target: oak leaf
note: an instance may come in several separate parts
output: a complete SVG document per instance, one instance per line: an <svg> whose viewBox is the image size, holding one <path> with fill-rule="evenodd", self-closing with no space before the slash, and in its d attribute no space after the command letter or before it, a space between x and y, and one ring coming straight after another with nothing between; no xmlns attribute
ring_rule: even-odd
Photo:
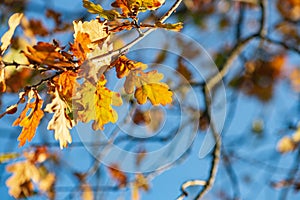
<svg viewBox="0 0 300 200"><path fill-rule="evenodd" d="M120 17L120 14L115 10L104 10L101 5L92 3L88 0L83 0L83 5L88 11L89 12L93 14L97 14L101 17L105 19L111 20L115 20L113 19Z"/></svg>
<svg viewBox="0 0 300 200"><path fill-rule="evenodd" d="M135 93L134 95L137 100L139 104L145 104L147 100L148 98L153 105L160 105L158 104L166 105L172 103L172 96L173 94L169 89L168 85L159 81L163 79L163 74L159 73L155 70L147 72L146 73L140 70L136 70L134 71L133 71L128 75L124 84L125 92L129 93L127 94L133 93L134 89L135 88L136 88Z"/></svg>
<svg viewBox="0 0 300 200"><path fill-rule="evenodd" d="M18 118L14 121L13 126L17 126L18 125L22 127L23 127L22 131L18 138L19 142L20 140L19 146L23 146L26 142L27 141L31 141L35 134L37 128L44 114L45 113L41 110L43 102L43 101L36 91L32 90L31 89L28 93L28 101L25 107Z"/></svg>
<svg viewBox="0 0 300 200"><path fill-rule="evenodd" d="M0 67L0 93L2 93L6 91L5 75L5 70L1 64Z"/></svg>
<svg viewBox="0 0 300 200"><path fill-rule="evenodd" d="M46 65L51 68L73 67L74 67L74 63L73 63L66 57L61 53L60 52L60 48L52 44L43 42L38 42L37 44L32 47L28 46L27 49L28 52L23 52L24 54L31 63L35 63L41 65Z"/></svg>
<svg viewBox="0 0 300 200"><path fill-rule="evenodd" d="M77 103L82 105L83 109L78 112L78 116L79 120L85 123L94 120L93 127L94 131L99 129L104 130L104 125L110 122L114 123L118 120L118 115L116 111L111 106L119 106L123 103L119 93L113 92L105 87L106 81L105 77L103 75L100 80L97 82L96 86L89 82L90 81L85 81L79 91L81 98L77 100Z"/></svg>
<svg viewBox="0 0 300 200"><path fill-rule="evenodd" d="M89 35L90 34L80 32L78 33L77 33L76 37L74 40L74 44L71 44L70 47L70 51L72 51L74 56L76 56L79 60L79 65L83 63L86 59L87 57L87 53L88 53L92 50L87 46L92 43L91 42Z"/></svg>
<svg viewBox="0 0 300 200"><path fill-rule="evenodd" d="M114 7L121 8L122 11L124 16L134 17L135 16L139 13L137 12L144 12L148 10L153 10L157 9L164 4L165 0L117 0L111 4Z"/></svg>
<svg viewBox="0 0 300 200"><path fill-rule="evenodd" d="M68 100L72 97L75 90L79 85L76 80L78 75L77 73L69 70L64 72L57 77L54 78L53 81L59 93L64 99Z"/></svg>
<svg viewBox="0 0 300 200"><path fill-rule="evenodd" d="M111 65L114 65L116 69L117 75L118 78L122 78L126 76L130 73L131 70L140 69L146 69L147 67L147 65L143 63L139 62L137 62L130 60L125 56L121 56Z"/></svg>
<svg viewBox="0 0 300 200"><path fill-rule="evenodd" d="M78 38L78 34L84 33L88 34L90 39L91 43L86 46L91 49L95 49L98 43L103 43L103 42L108 36L108 28L106 24L98 19L94 19L90 21L86 21L82 23L81 21L73 21L74 31L74 38Z"/></svg>
<svg viewBox="0 0 300 200"><path fill-rule="evenodd" d="M7 166L6 170L14 174L6 181L6 184L9 188L9 194L14 197L17 198L27 197L33 195L33 192L34 186L32 181L37 182L40 180L40 175L38 169L34 164L29 161L25 160L27 161L23 161L11 164L12 165Z"/></svg>
<svg viewBox="0 0 300 200"><path fill-rule="evenodd" d="M57 88L54 93L54 97L52 101L52 102L47 105L44 111L51 113L55 113L54 114L51 120L49 121L47 129L50 130L54 130L54 134L55 140L59 140L61 149L68 146L67 145L67 144L72 142L72 138L70 134L70 130L74 125L75 124L73 120L69 117L67 113L68 107L67 103L60 98Z"/></svg>

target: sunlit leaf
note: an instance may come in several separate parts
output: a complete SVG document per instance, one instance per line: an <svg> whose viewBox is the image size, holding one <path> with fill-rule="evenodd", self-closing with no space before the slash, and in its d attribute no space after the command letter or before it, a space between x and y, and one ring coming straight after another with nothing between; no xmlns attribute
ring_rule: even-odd
<svg viewBox="0 0 300 200"><path fill-rule="evenodd" d="M70 130L74 125L75 124L73 120L68 116L67 111L69 109L67 103L61 99L57 90L57 88L54 93L54 97L52 101L52 102L47 105L44 111L51 113L55 113L54 114L51 120L49 121L47 129L50 130L54 130L54 134L55 140L59 140L61 149L68 146L67 145L67 144L72 142L72 138L70 134Z"/></svg>
<svg viewBox="0 0 300 200"><path fill-rule="evenodd" d="M35 134L37 128L40 122L40 121L44 115L44 113L41 109L42 107L43 101L36 91L32 90L31 89L28 93L28 101L25 107L18 118L14 121L13 126L19 126L23 127L22 131L18 138L19 142L20 140L19 146L23 146L26 142L27 141L31 141Z"/></svg>
<svg viewBox="0 0 300 200"><path fill-rule="evenodd" d="M28 52L23 52L27 58L31 63L34 63L42 65L46 65L49 67L57 68L66 67L72 67L75 65L61 53L60 52L60 48L57 47L49 43L41 42L37 43L39 44L33 46L33 47L28 46L27 49Z"/></svg>
<svg viewBox="0 0 300 200"><path fill-rule="evenodd" d="M172 96L173 94L169 89L168 85L164 83L161 83L160 80L163 79L163 74L159 73L155 70L145 73L143 71L139 70L135 70L130 73L126 78L124 85L125 90L128 94L133 93L135 87L135 93L134 95L137 100L139 104L145 104L148 98L152 104L153 105L157 105L161 104L164 105L171 104L172 102Z"/></svg>
<svg viewBox="0 0 300 200"><path fill-rule="evenodd" d="M21 20L23 16L23 14L21 13L15 13L10 17L8 22L9 28L9 30L5 33L4 34L1 38L1 43L2 43L0 51L1 51L1 54L3 54L10 44L11 43L11 39L17 26L19 25Z"/></svg>
<svg viewBox="0 0 300 200"><path fill-rule="evenodd" d="M147 65L143 63L139 62L137 62L130 60L125 56L121 56L111 65L114 65L116 68L117 76L118 78L122 78L126 76L130 73L131 70L140 69L146 69L147 67Z"/></svg>
<svg viewBox="0 0 300 200"><path fill-rule="evenodd" d="M116 111L111 106L119 106L123 103L119 93L113 92L105 87L106 81L105 77L103 75L96 85L94 85L88 81L85 81L79 91L81 97L77 103L82 105L83 109L78 112L78 117L80 121L84 122L88 122L92 120L94 121L93 125L93 129L96 130L100 129L102 130L104 129L104 125L110 122L114 123L118 120L118 115Z"/></svg>
<svg viewBox="0 0 300 200"><path fill-rule="evenodd" d="M83 0L83 5L88 11L89 12L93 14L97 14L101 17L105 19L112 20L113 20L118 17L120 17L120 14L115 10L104 10L101 5L97 4L95 4L87 0Z"/></svg>

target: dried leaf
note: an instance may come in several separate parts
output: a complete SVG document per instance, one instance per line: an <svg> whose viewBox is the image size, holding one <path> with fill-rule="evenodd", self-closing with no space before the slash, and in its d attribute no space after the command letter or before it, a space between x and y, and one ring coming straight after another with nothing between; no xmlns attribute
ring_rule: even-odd
<svg viewBox="0 0 300 200"><path fill-rule="evenodd" d="M17 126L18 125L23 127L22 131L18 138L19 142L20 140L19 146L23 146L26 142L27 141L31 141L34 136L39 123L42 118L44 114L42 110L41 110L43 102L43 101L36 91L32 90L31 89L28 93L28 101L25 107L18 118L14 121L13 126Z"/></svg>
<svg viewBox="0 0 300 200"><path fill-rule="evenodd" d="M3 54L10 44L11 43L11 39L17 26L19 25L21 20L23 16L23 14L21 13L15 13L10 17L8 21L9 29L1 38L1 42L2 44L0 49L2 56Z"/></svg>
<svg viewBox="0 0 300 200"><path fill-rule="evenodd" d="M148 191L149 189L149 184L147 178L144 177L144 175L139 173L140 174L136 174L136 177L132 187L132 200L139 200L140 198L139 190L141 189L145 191Z"/></svg>
<svg viewBox="0 0 300 200"><path fill-rule="evenodd" d="M40 180L40 174L38 169L34 164L29 161L21 161L23 162L18 162L7 166L6 170L14 174L6 181L6 184L9 188L9 194L15 198L22 198L31 196L33 193L34 186L32 181L37 182Z"/></svg>
<svg viewBox="0 0 300 200"><path fill-rule="evenodd" d="M57 68L66 67L74 67L74 63L73 63L66 57L61 53L60 52L60 48L57 47L49 43L41 42L37 43L39 44L33 46L33 47L28 46L27 49L28 52L23 52L24 54L31 63L35 63L41 65L46 65L49 67Z"/></svg>
<svg viewBox="0 0 300 200"><path fill-rule="evenodd" d="M62 149L67 146L67 144L72 142L72 138L70 134L70 129L74 126L75 122L68 116L67 111L69 109L67 103L60 98L59 94L57 89L56 88L52 102L47 105L44 111L51 113L55 113L54 114L51 120L49 121L47 129L50 130L54 130L54 134L55 140L59 140L60 144L60 148Z"/></svg>
<svg viewBox="0 0 300 200"><path fill-rule="evenodd" d="M97 14L101 17L105 19L112 20L117 19L115 18L121 17L119 13L115 10L104 10L101 5L92 3L88 0L83 0L83 5L88 11L89 12L93 14Z"/></svg>
<svg viewBox="0 0 300 200"><path fill-rule="evenodd" d="M93 127L94 131L99 129L104 130L104 125L110 122L114 123L118 120L118 115L116 111L111 106L119 106L123 103L119 93L113 92L105 87L106 81L105 77L103 75L99 81L98 81L96 87L88 81L84 82L79 92L81 96L77 103L82 104L83 110L78 111L78 116L79 120L86 123L94 119Z"/></svg>

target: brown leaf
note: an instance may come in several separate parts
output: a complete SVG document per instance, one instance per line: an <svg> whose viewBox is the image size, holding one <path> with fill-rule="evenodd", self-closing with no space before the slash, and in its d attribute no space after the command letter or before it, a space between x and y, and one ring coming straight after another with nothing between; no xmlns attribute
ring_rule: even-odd
<svg viewBox="0 0 300 200"><path fill-rule="evenodd" d="M27 49L28 52L23 52L24 54L31 63L33 63L41 65L45 65L49 67L50 68L59 68L70 67L74 67L74 63L73 63L69 60L60 52L60 48L57 47L52 44L43 42L39 42L38 44L33 46L33 47L28 46Z"/></svg>
<svg viewBox="0 0 300 200"><path fill-rule="evenodd" d="M119 187L124 187L127 183L127 177L125 173L119 170L119 168L117 164L112 164L114 165L111 165L108 169L111 176L111 177L117 181L119 185Z"/></svg>

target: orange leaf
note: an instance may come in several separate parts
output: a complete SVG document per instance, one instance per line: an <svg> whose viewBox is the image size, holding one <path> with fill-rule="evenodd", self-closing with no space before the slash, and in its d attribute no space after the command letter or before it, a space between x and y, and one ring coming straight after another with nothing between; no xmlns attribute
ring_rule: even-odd
<svg viewBox="0 0 300 200"><path fill-rule="evenodd" d="M121 56L111 65L115 65L116 69L117 75L118 78L122 78L126 76L130 73L131 70L139 69L143 69L147 68L147 65L140 62L135 62L131 60L130 60L125 56Z"/></svg>
<svg viewBox="0 0 300 200"><path fill-rule="evenodd" d="M77 81L76 80L77 76L78 76L76 72L71 71L68 71L64 72L57 77L55 77L53 81L56 86L58 91L64 98L69 99L73 96L74 91L78 85Z"/></svg>
<svg viewBox="0 0 300 200"><path fill-rule="evenodd" d="M43 101L37 93L36 91L32 90L31 89L28 93L28 101L25 107L18 118L14 121L13 126L17 126L18 125L23 127L22 131L18 138L20 142L19 146L23 146L26 142L26 140L31 141L34 136L39 123L42 118L44 114L42 110L41 110L43 102ZM35 99L34 102L30 102L34 99ZM27 115L28 111L30 113Z"/></svg>
<svg viewBox="0 0 300 200"><path fill-rule="evenodd" d="M89 35L90 34L79 32L79 34L78 32L74 41L74 44L72 44L70 49L73 53L79 60L79 65L83 63L84 59L85 61L87 57L87 53L91 52L90 51L90 47L89 49L88 46L91 42Z"/></svg>

